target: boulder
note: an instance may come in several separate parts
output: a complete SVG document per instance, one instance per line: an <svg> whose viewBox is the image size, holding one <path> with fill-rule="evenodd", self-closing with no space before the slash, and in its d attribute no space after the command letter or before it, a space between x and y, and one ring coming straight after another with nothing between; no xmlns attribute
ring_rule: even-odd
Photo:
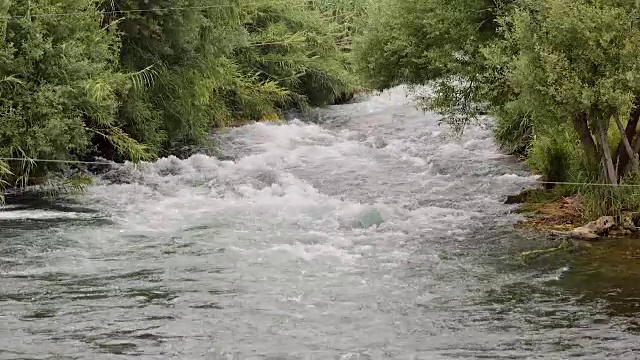
<svg viewBox="0 0 640 360"><path fill-rule="evenodd" d="M599 238L599 235L594 232L585 226L581 227L579 227L569 232L569 235L575 238L590 240L594 240Z"/></svg>
<svg viewBox="0 0 640 360"><path fill-rule="evenodd" d="M615 226L615 219L611 216L604 216L595 221L588 223L587 225L576 228L569 233L569 235L577 238L591 240L598 239L602 235L608 231Z"/></svg>
<svg viewBox="0 0 640 360"><path fill-rule="evenodd" d="M524 203L525 199L523 198L525 197L520 194L516 195L508 195L506 200L505 200L504 204L508 205L515 204L520 204Z"/></svg>

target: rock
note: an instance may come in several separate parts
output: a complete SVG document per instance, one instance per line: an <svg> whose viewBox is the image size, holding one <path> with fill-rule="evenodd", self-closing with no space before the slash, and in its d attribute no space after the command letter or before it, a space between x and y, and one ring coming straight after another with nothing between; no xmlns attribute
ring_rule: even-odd
<svg viewBox="0 0 640 360"><path fill-rule="evenodd" d="M615 226L615 219L611 216L606 216L598 219L598 220L588 223L587 225L576 228L569 233L569 235L577 238L586 239L598 239L600 235L605 233Z"/></svg>
<svg viewBox="0 0 640 360"><path fill-rule="evenodd" d="M635 231L637 229L632 215L628 214L629 215L625 215L622 219L621 225L623 229L628 230L633 230Z"/></svg>
<svg viewBox="0 0 640 360"><path fill-rule="evenodd" d="M505 204L509 205L514 204L520 204L524 202L524 200L521 195L508 195L507 198L504 203Z"/></svg>
<svg viewBox="0 0 640 360"><path fill-rule="evenodd" d="M374 226L378 226L384 222L382 215L378 210L374 209L363 212L352 224L351 223L352 228L361 229L365 229Z"/></svg>
<svg viewBox="0 0 640 360"><path fill-rule="evenodd" d="M582 227L579 227L569 232L569 235L576 238L585 239L598 239L600 236L585 226Z"/></svg>
<svg viewBox="0 0 640 360"><path fill-rule="evenodd" d="M639 221L640 220L637 213L628 213L622 217L620 227L626 231L631 233L631 234L640 232Z"/></svg>
<svg viewBox="0 0 640 360"><path fill-rule="evenodd" d="M525 203L530 196L531 196L534 191L530 190L524 190L520 193L515 195L508 195L506 201L505 199L504 204L510 205L513 204L520 204Z"/></svg>
<svg viewBox="0 0 640 360"><path fill-rule="evenodd" d="M592 228L596 233L600 234L606 232L616 225L614 217L610 216L604 216L595 221L595 227L592 226ZM592 223L588 224L589 225Z"/></svg>
<svg viewBox="0 0 640 360"><path fill-rule="evenodd" d="M625 237L629 236L633 234L633 231L621 228L615 228L617 229L613 229L608 233L609 237L618 238Z"/></svg>

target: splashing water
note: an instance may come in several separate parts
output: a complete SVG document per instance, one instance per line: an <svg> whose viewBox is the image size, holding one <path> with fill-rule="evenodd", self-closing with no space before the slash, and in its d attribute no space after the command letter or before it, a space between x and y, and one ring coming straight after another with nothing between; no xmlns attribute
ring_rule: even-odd
<svg viewBox="0 0 640 360"><path fill-rule="evenodd" d="M0 291L0 358L109 358L115 353L127 357L198 359L400 359L521 358L558 359L570 357L631 359L639 339L632 333L618 330L616 317L603 319L596 304L578 304L577 299L546 283L559 278L569 268L534 270L505 265L524 238L510 226L519 219L503 201L534 181L522 168L494 148L489 131L471 128L459 141L447 138L435 115L416 111L400 87L361 102L321 110L319 125L296 120L279 124L258 123L224 131L219 138L224 155L217 159L198 154L184 160L171 157L136 167L127 165L106 175L80 199L83 212L16 208L0 211L2 287Z"/></svg>

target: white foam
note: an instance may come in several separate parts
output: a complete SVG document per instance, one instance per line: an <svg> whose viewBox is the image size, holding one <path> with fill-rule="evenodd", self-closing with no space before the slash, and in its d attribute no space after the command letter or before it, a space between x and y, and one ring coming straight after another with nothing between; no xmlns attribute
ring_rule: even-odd
<svg viewBox="0 0 640 360"><path fill-rule="evenodd" d="M329 244L315 244L311 245L298 243L292 245L288 244L278 244L269 249L270 252L279 252L283 251L307 261L312 261L321 258L331 257L340 259L343 263L353 263L356 258L361 257L357 254L350 254L345 250Z"/></svg>
<svg viewBox="0 0 640 360"><path fill-rule="evenodd" d="M0 205L0 212L4 211L8 211L12 210L21 209L27 207L24 205L17 204L15 205Z"/></svg>
<svg viewBox="0 0 640 360"><path fill-rule="evenodd" d="M457 166L471 157L478 163L492 160L500 156L484 132L472 129L463 142L439 137L442 132L436 116L407 108L408 101L404 88L396 88L355 107L371 106L388 114L397 110L403 120L401 124L389 116L376 115L356 120L337 130L296 120L284 123L255 123L223 131L220 136L221 150L235 160L225 161L202 155L195 155L183 160L170 157L136 167L129 164L126 168L135 184L114 184L103 182L89 190L88 203L97 202L101 208L106 208L127 232L176 233L186 226L216 223L223 229L237 231L237 241L247 241L259 232L274 242L273 234L283 233L290 237L286 243L278 245L303 259L314 260L321 255L347 259L355 240L361 233L385 242L415 232L459 236L487 208L501 207L498 197L480 196L464 199L469 204L452 209L440 204L458 196L455 192L470 186L486 191L491 186L479 187L482 182L455 175L443 175L431 170L435 162L439 166ZM378 210L384 221L362 228L355 225L363 214ZM326 234L321 243L293 245L302 238L317 237L318 233ZM481 181L512 181L521 179L516 175L507 173L492 180L490 176ZM429 199L423 207L406 206L425 196ZM238 248L255 246L248 242L238 244ZM233 232L222 231L229 237Z"/></svg>
<svg viewBox="0 0 640 360"><path fill-rule="evenodd" d="M37 220L60 219L87 219L95 217L97 215L92 214L73 212L52 211L46 210L11 210L7 211L0 211L0 220Z"/></svg>

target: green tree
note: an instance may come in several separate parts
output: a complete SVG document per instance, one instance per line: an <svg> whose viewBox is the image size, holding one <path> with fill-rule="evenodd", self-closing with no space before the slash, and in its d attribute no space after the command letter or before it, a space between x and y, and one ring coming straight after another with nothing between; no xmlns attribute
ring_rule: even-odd
<svg viewBox="0 0 640 360"><path fill-rule="evenodd" d="M294 0L221 0L213 3L203 0L113 0L96 2L87 0L0 0L0 118L0 156L22 159L17 161L0 161L0 188L18 183L25 185L30 174L43 175L62 168L59 162L33 162L28 159L78 160L97 155L116 160L141 160L174 153L182 147L206 143L210 129L247 121L279 118L281 110L294 106L325 105L354 90L355 78L350 71L349 54L340 49L341 26L323 16L316 6Z"/></svg>
<svg viewBox="0 0 640 360"><path fill-rule="evenodd" d="M496 101L502 98L491 94L495 90L491 81L491 72L487 69L482 49L496 37L497 27L496 19L511 7L513 1L467 0L415 0L401 1L384 0L370 3L367 27L357 39L355 49L358 69L374 88L382 89L401 84L420 85L432 85L436 96L422 97L423 108L438 111L444 115L443 120L453 126L454 130L461 131L468 123L487 111L486 106L482 106L492 95Z"/></svg>
<svg viewBox="0 0 640 360"><path fill-rule="evenodd" d="M110 14L102 23L117 23L122 45L119 56L124 71L146 71L147 77L140 87L120 98L119 121L134 137L150 145L156 154L168 154L180 146L204 141L208 132L213 124L223 125L229 122L230 115L225 105L221 92L233 77L229 70L233 67L226 57L240 40L240 33L236 27L238 20L238 6L235 0L223 0L214 4L201 0L181 0L177 1L159 0L148 1L126 0L115 0L103 3L102 10Z"/></svg>
<svg viewBox="0 0 640 360"><path fill-rule="evenodd" d="M104 4L104 10L114 13L106 22L117 22L122 41L120 56L122 65L126 71L142 71L150 68L145 86L128 93L121 100L119 119L125 129L137 139L151 145L155 153L162 155L170 154L183 145L205 143L211 127L220 127L250 120L279 118L279 109L295 106L322 105L331 102L341 93L350 91L353 79L346 66L346 55L338 50L334 35L335 27L323 19L318 12L297 1L225 0L213 4L203 0L185 0L177 1L157 0L141 2L136 0L118 0Z"/></svg>
<svg viewBox="0 0 640 360"><path fill-rule="evenodd" d="M478 115L489 113L497 118L497 139L514 151L525 153L536 136L551 132L557 127L572 127L590 163L600 163L608 181L615 184L628 166L628 162L636 158L640 144L635 138L636 128L640 114L638 86L638 5L632 1L579 1L557 0L533 1L526 0L497 2L478 0L471 1L415 0L396 2L389 0L373 5L367 31L356 48L360 69L376 88L384 88L403 83L434 86L434 94L423 98L425 108L442 113L446 122L456 130L461 130ZM610 126L621 135L612 155L609 142Z"/></svg>
<svg viewBox="0 0 640 360"><path fill-rule="evenodd" d="M635 157L631 145L637 124L637 100L640 95L639 71L640 31L637 17L634 13L635 7L617 5L609 1L584 1L548 0L541 3L533 3L516 10L502 21L504 36L492 50L499 48L503 51L487 52L495 64L502 64L503 74L517 96L514 100L542 123L546 124L564 122L572 125L587 157L602 164L603 172L609 182L616 184L627 165L611 153L608 133L611 125L621 134L618 154L626 154L626 161ZM627 127L625 132L621 117L626 121Z"/></svg>

